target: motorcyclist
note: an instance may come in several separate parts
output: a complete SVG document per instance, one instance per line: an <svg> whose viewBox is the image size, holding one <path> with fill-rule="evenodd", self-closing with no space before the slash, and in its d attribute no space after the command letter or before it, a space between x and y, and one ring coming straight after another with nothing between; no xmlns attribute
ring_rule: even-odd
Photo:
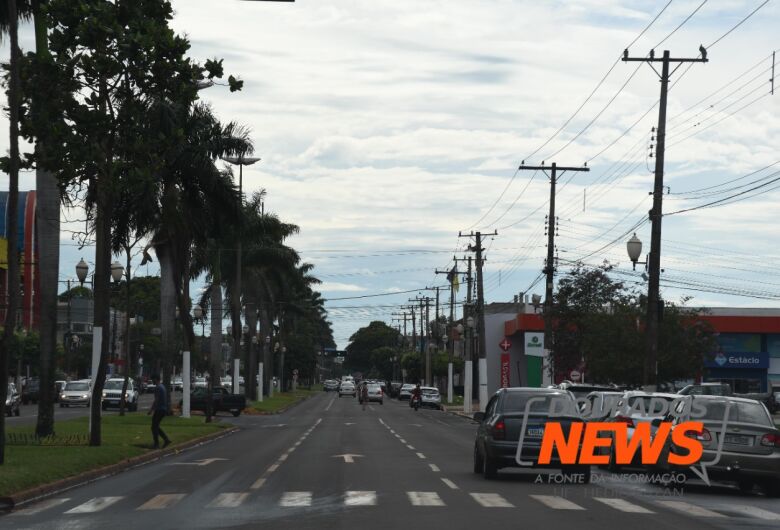
<svg viewBox="0 0 780 530"><path fill-rule="evenodd" d="M411 400L410 402L411 406L415 406L415 402L417 402L416 404L418 407L421 403L421 387L419 383L418 382L416 386L412 391Z"/></svg>

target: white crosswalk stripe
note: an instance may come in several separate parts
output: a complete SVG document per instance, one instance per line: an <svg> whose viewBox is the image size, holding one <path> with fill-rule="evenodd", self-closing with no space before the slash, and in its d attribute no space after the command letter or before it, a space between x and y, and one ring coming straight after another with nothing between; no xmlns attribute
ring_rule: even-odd
<svg viewBox="0 0 780 530"><path fill-rule="evenodd" d="M681 501L656 501L659 505L694 516L712 518L724 518L724 515L704 508L696 505Z"/></svg>
<svg viewBox="0 0 780 530"><path fill-rule="evenodd" d="M125 497L120 496L109 496L105 497L97 497L92 499L65 512L65 514L75 514L92 513L100 511L114 504Z"/></svg>
<svg viewBox="0 0 780 530"><path fill-rule="evenodd" d="M232 508L240 506L245 501L249 494L247 493L221 493L208 504L208 507L213 508Z"/></svg>
<svg viewBox="0 0 780 530"><path fill-rule="evenodd" d="M406 493L413 506L445 506L445 504L436 492L418 492L410 491Z"/></svg>
<svg viewBox="0 0 780 530"><path fill-rule="evenodd" d="M492 508L513 508L514 506L499 494L491 493L470 493L471 497L483 507Z"/></svg>
<svg viewBox="0 0 780 530"><path fill-rule="evenodd" d="M139 510L155 510L164 509L173 506L184 498L187 494L160 494L152 498L136 509Z"/></svg>
<svg viewBox="0 0 780 530"><path fill-rule="evenodd" d="M345 495L344 504L346 506L375 506L377 503L377 496L375 491L347 491Z"/></svg>
<svg viewBox="0 0 780 530"><path fill-rule="evenodd" d="M620 511L631 513L639 513L652 514L654 512L644 507L629 502L623 499L617 498L600 498L594 497L594 500L600 502Z"/></svg>
<svg viewBox="0 0 780 530"><path fill-rule="evenodd" d="M729 505L726 511L739 513L741 515L767 520L780 520L780 514L749 505Z"/></svg>
<svg viewBox="0 0 780 530"><path fill-rule="evenodd" d="M312 492L285 492L280 500L279 505L285 507L301 507L310 506L312 503Z"/></svg>
<svg viewBox="0 0 780 530"><path fill-rule="evenodd" d="M530 497L553 509L560 510L584 510L586 509L562 497L547 495L530 495Z"/></svg>
<svg viewBox="0 0 780 530"><path fill-rule="evenodd" d="M46 510L65 503L71 499L69 498L54 498L41 501L27 508L19 510L13 512L13 515L25 516L34 515Z"/></svg>

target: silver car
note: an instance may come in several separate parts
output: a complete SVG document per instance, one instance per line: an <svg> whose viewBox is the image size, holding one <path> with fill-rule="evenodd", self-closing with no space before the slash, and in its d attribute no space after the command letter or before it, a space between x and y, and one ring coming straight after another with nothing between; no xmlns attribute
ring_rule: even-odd
<svg viewBox="0 0 780 530"><path fill-rule="evenodd" d="M399 400L403 401L404 400L411 400L412 391L416 388L414 384L403 384L399 392Z"/></svg>
<svg viewBox="0 0 780 530"><path fill-rule="evenodd" d="M384 394L382 390L381 385L377 383L366 383L367 389L368 402L378 402L383 405L383 398Z"/></svg>
<svg viewBox="0 0 780 530"><path fill-rule="evenodd" d="M707 466L709 478L737 483L738 487L745 492L752 490L755 485L761 485L768 496L780 497L780 431L774 424L765 406L760 401L730 396L696 395L688 397L694 401L689 410L705 410L703 417L695 417L688 412L673 420L673 426L688 421L701 421L705 428L695 437L703 446L702 462L716 461L724 418L728 417L722 441L722 449L717 463ZM667 462L668 451L687 455L687 449L677 447L668 440L659 461L664 468L672 468ZM685 411L682 402L677 405L677 412ZM687 473L689 468L681 469L674 467L675 471Z"/></svg>
<svg viewBox="0 0 780 530"><path fill-rule="evenodd" d="M339 388L339 397L342 397L344 395L351 395L353 398L357 396L357 393L355 384L349 381L343 381Z"/></svg>
<svg viewBox="0 0 780 530"><path fill-rule="evenodd" d="M81 406L89 406L91 399L91 384L89 380L80 380L78 381L67 382L60 396L60 407Z"/></svg>
<svg viewBox="0 0 780 530"><path fill-rule="evenodd" d="M430 407L438 409L441 409L441 396L438 389L434 387L421 387L421 401L420 405L423 407Z"/></svg>

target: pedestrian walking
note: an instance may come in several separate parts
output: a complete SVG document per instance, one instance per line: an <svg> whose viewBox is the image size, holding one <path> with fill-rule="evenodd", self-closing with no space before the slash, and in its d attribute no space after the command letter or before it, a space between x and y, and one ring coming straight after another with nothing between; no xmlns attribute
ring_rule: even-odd
<svg viewBox="0 0 780 530"><path fill-rule="evenodd" d="M152 405L147 414L152 415L152 420L151 429L154 443L153 448L156 449L160 448L159 443L159 438L162 437L163 441L163 448L167 447L172 442L160 427L160 423L168 411L168 396L166 388L161 383L158 374L152 377L153 384L155 385L154 394L154 400Z"/></svg>

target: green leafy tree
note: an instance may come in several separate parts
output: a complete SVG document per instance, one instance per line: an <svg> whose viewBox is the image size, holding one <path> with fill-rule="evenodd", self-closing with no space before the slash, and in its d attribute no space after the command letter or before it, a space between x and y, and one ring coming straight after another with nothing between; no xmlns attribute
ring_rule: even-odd
<svg viewBox="0 0 780 530"><path fill-rule="evenodd" d="M345 369L355 371L362 371L367 373L374 368L374 362L372 356L376 350L383 347L394 348L398 346L398 338L399 334L398 330L381 321L373 321L368 325L357 330L350 338L350 344L346 347Z"/></svg>

